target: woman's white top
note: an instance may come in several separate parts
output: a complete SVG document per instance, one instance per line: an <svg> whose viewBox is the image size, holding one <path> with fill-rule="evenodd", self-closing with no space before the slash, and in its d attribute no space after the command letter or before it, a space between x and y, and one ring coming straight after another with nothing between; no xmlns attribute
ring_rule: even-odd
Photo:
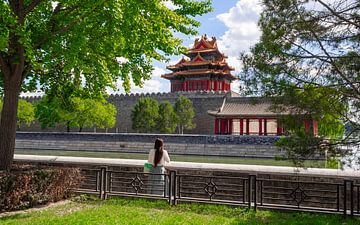
<svg viewBox="0 0 360 225"><path fill-rule="evenodd" d="M170 159L167 151L165 150L163 150L163 154L161 159L159 163L158 162L158 166L163 166L167 164L168 163L170 163ZM154 165L155 151L156 151L155 149L151 149L149 153L148 160L148 162Z"/></svg>

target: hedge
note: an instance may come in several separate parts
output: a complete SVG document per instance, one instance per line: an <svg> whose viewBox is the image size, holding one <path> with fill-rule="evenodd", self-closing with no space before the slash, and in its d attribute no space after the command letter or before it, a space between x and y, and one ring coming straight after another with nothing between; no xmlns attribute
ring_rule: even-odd
<svg viewBox="0 0 360 225"><path fill-rule="evenodd" d="M79 187L82 177L79 168L47 167L39 167L28 165L15 165L11 172L0 172L0 211L8 211L29 208L38 205L61 200L67 198L71 195L71 191Z"/></svg>

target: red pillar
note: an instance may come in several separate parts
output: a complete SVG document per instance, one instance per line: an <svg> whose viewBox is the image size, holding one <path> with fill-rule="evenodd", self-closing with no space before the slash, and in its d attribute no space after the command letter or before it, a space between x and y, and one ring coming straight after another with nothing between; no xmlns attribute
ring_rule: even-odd
<svg viewBox="0 0 360 225"><path fill-rule="evenodd" d="M214 134L218 134L219 130L219 119L216 118L215 121L214 130Z"/></svg>
<svg viewBox="0 0 360 225"><path fill-rule="evenodd" d="M279 124L277 120L277 134L278 136L282 134L282 129L279 125Z"/></svg>
<svg viewBox="0 0 360 225"><path fill-rule="evenodd" d="M318 136L318 122L314 120L313 121L313 134L314 136Z"/></svg>
<svg viewBox="0 0 360 225"><path fill-rule="evenodd" d="M264 135L267 135L267 119L264 119Z"/></svg>
<svg viewBox="0 0 360 225"><path fill-rule="evenodd" d="M240 135L243 135L244 134L243 130L244 132L243 125L243 119L240 119Z"/></svg>
<svg viewBox="0 0 360 225"><path fill-rule="evenodd" d="M246 134L249 135L250 134L249 131L249 126L250 122L249 119L246 119Z"/></svg>
<svg viewBox="0 0 360 225"><path fill-rule="evenodd" d="M228 120L229 122L228 134L232 134L233 120L234 119L230 119Z"/></svg>
<svg viewBox="0 0 360 225"><path fill-rule="evenodd" d="M210 80L207 80L207 89L205 90L210 91L211 85L211 84Z"/></svg>
<svg viewBox="0 0 360 225"><path fill-rule="evenodd" d="M218 82L216 79L214 82L214 91L218 91Z"/></svg>
<svg viewBox="0 0 360 225"><path fill-rule="evenodd" d="M262 127L262 121L264 120L260 119L259 120L259 135L262 135L263 134Z"/></svg>
<svg viewBox="0 0 360 225"><path fill-rule="evenodd" d="M224 120L222 119L220 119L220 130L219 134L224 134Z"/></svg>
<svg viewBox="0 0 360 225"><path fill-rule="evenodd" d="M304 127L306 132L309 132L310 130L310 125L308 120L304 120Z"/></svg>
<svg viewBox="0 0 360 225"><path fill-rule="evenodd" d="M222 91L226 90L225 89L225 81L222 81Z"/></svg>
<svg viewBox="0 0 360 225"><path fill-rule="evenodd" d="M185 91L185 82L183 82L185 81L181 82L181 91Z"/></svg>

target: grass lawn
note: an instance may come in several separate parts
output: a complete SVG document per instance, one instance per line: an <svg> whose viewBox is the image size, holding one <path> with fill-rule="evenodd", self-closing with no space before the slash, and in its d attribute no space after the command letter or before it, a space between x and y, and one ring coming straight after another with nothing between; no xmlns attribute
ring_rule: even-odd
<svg viewBox="0 0 360 225"><path fill-rule="evenodd" d="M251 158L231 157L209 156L200 156L178 155L169 155L172 161L194 162L207 163L214 163L237 164L262 165L281 166L293 166L292 161L288 160L262 159ZM134 159L147 159L148 155L147 154L133 153L106 152L77 151L70 151L48 150L15 150L16 155L17 154L42 155L72 156L77 157L94 157L111 158ZM325 167L325 160L306 160L305 163L305 167L312 168L310 167L321 168Z"/></svg>
<svg viewBox="0 0 360 225"><path fill-rule="evenodd" d="M263 224L285 225L308 224L331 225L350 224L360 224L360 218L346 219L340 215L330 215L309 213L293 212L291 213L260 210L254 212L247 209L216 205L196 204L187 204L183 203L170 207L166 201L152 201L141 199L127 199L115 198L104 201L89 199L83 199L77 198L69 203L62 205L54 206L50 208L42 210L2 217L0 219L0 224L34 224L38 225L43 224L112 224L179 224L202 224L206 225L225 224L252 224L256 225Z"/></svg>

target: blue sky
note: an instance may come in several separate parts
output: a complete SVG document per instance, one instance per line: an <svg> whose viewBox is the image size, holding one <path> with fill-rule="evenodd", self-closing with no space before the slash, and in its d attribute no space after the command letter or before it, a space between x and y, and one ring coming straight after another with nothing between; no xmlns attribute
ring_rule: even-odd
<svg viewBox="0 0 360 225"><path fill-rule="evenodd" d="M198 30L200 35L206 34L210 37L214 36L217 38L220 51L224 52L228 57L228 61L231 66L235 67L234 75L238 74L241 68L240 62L238 59L240 51L248 51L250 47L256 43L260 36L260 32L257 26L257 22L261 11L261 5L259 4L259 0L213 0L213 5L214 11L205 15L195 18L202 23ZM140 88L132 85L131 92L136 93L161 92L170 92L170 81L160 78L161 74L171 72L165 69L167 64L174 64L183 56L172 56L169 63L154 62L154 69L152 79L145 82L143 88ZM196 36L183 37L183 45L188 47L192 45ZM235 81L232 85L232 91L238 91L239 83ZM124 93L121 82L118 83L119 91L116 93Z"/></svg>

